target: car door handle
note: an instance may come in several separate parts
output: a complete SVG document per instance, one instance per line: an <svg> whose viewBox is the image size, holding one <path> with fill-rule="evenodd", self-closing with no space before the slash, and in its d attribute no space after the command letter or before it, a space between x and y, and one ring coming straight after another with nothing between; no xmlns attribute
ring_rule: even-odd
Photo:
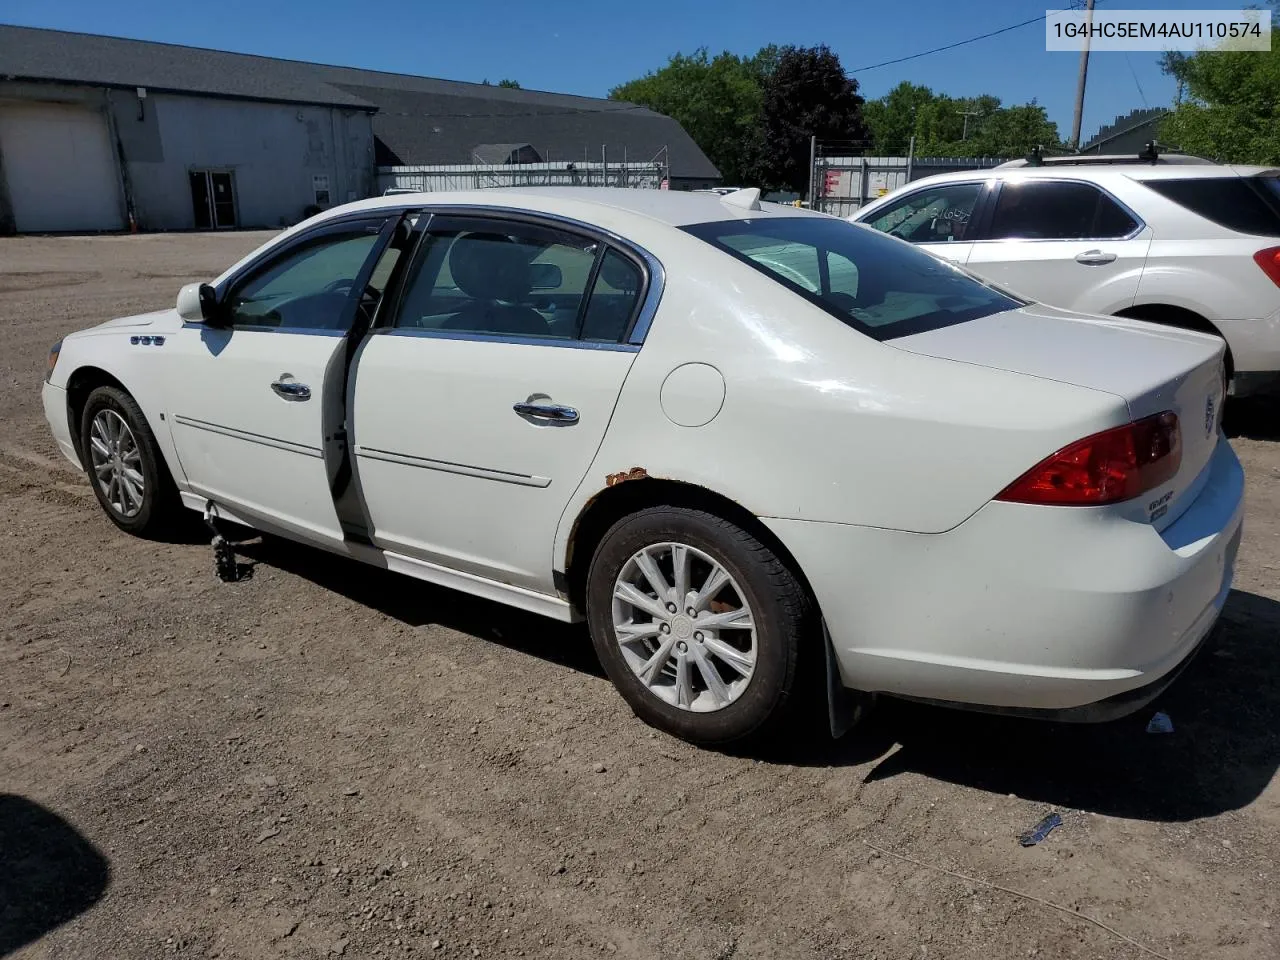
<svg viewBox="0 0 1280 960"><path fill-rule="evenodd" d="M1094 249L1078 254L1075 258L1076 262L1085 265L1102 265L1110 263L1117 259L1117 254Z"/></svg>
<svg viewBox="0 0 1280 960"><path fill-rule="evenodd" d="M548 402L525 402L513 403L513 409L518 415L561 423L576 423L579 419L579 413L577 409L569 406Z"/></svg>
<svg viewBox="0 0 1280 960"><path fill-rule="evenodd" d="M311 388L306 384L294 380L291 374L286 373L281 375L278 379L270 384L272 390L278 395L287 400L296 401L305 401L311 399Z"/></svg>

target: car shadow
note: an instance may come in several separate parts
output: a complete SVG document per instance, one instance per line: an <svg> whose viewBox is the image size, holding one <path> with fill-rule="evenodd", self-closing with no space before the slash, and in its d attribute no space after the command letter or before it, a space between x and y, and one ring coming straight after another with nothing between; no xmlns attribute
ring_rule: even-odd
<svg viewBox="0 0 1280 960"><path fill-rule="evenodd" d="M1272 441L1280 440L1280 397L1273 394L1229 398L1223 413L1223 428L1228 437Z"/></svg>
<svg viewBox="0 0 1280 960"><path fill-rule="evenodd" d="M273 537L237 543L237 556L297 575L413 627L437 624L599 678L605 677L584 624L567 624L453 590L437 586L381 568Z"/></svg>
<svg viewBox="0 0 1280 960"><path fill-rule="evenodd" d="M5 957L43 937L47 933L89 909L101 899L110 882L110 869L106 857L59 815L21 796L0 792L0 957Z"/></svg>
<svg viewBox="0 0 1280 960"><path fill-rule="evenodd" d="M928 706L884 698L865 723L842 740L776 758L783 762L813 765L846 765L878 761L865 778L868 783L911 772L996 794L1011 794L1059 808L1081 809L1114 816L1155 821L1186 821L1242 808L1258 797L1274 777L1280 757L1280 602L1238 590L1229 595L1219 631L1173 685L1149 706L1131 716L1106 724L1072 724L1020 719ZM1172 734L1146 733L1147 724L1157 710L1166 713L1174 724Z"/></svg>
<svg viewBox="0 0 1280 960"><path fill-rule="evenodd" d="M1184 821L1246 807L1268 786L1280 761L1280 601L1235 590L1226 602L1220 634L1204 647L1180 678L1151 705L1128 718L1102 725L1053 723L933 707L885 697L861 724L839 741L831 741L817 701L785 733L763 745L727 751L771 763L797 766L841 766L873 764L867 782L913 772L992 793L1013 794L1049 805L1154 821ZM438 624L602 679L604 675L584 626L564 624L273 537L238 545L240 555L302 577L411 626ZM1155 711L1166 711L1175 726L1172 734L1147 734L1145 726Z"/></svg>

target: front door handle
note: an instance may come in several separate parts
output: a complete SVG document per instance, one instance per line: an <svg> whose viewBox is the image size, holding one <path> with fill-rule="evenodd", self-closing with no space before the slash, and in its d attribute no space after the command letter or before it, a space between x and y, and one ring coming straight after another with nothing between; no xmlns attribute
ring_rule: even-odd
<svg viewBox="0 0 1280 960"><path fill-rule="evenodd" d="M1114 262L1117 258L1116 254L1095 249L1078 254L1075 258L1076 262L1085 265L1102 265Z"/></svg>
<svg viewBox="0 0 1280 960"><path fill-rule="evenodd" d="M579 411L572 407L547 401L534 402L526 401L513 404L513 410L519 415L537 419L569 424L579 422Z"/></svg>
<svg viewBox="0 0 1280 960"><path fill-rule="evenodd" d="M270 384L272 390L278 395L287 400L294 401L305 401L311 399L311 388L306 384L296 381L290 373L282 373L278 379Z"/></svg>

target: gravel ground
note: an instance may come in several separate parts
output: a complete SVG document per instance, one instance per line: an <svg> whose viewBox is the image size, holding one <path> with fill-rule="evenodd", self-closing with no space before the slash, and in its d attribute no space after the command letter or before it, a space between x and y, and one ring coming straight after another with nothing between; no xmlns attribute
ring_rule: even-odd
<svg viewBox="0 0 1280 960"><path fill-rule="evenodd" d="M169 305L180 283L213 275L267 234L0 239L0 720L0 955L28 958L486 957L857 958L1272 958L1280 956L1280 581L1280 417L1274 404L1231 405L1227 419L1249 476L1247 530L1222 636L1158 703L1176 726L1169 736L1143 732L1151 711L1105 727L1060 727L885 702L862 730L833 745L806 731L768 754L734 755L694 749L640 725L604 679L583 632L309 550L268 540L249 547L253 578L231 585L215 580L208 543L149 544L118 533L47 435L37 396L47 348L59 335L107 318ZM1039 846L1021 849L1015 837L1055 809L1065 824Z"/></svg>

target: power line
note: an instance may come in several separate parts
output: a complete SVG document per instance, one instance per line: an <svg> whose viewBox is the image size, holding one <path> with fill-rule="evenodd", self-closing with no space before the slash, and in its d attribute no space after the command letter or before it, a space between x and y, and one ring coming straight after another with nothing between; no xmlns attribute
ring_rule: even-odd
<svg viewBox="0 0 1280 960"><path fill-rule="evenodd" d="M849 72L854 74L909 61L956 48L996 36L1030 25L1042 22L1049 16L1048 12L1039 16L973 37L940 46L918 53L888 60L853 69ZM1071 8L1075 8L1077 4L1073 3Z"/></svg>

